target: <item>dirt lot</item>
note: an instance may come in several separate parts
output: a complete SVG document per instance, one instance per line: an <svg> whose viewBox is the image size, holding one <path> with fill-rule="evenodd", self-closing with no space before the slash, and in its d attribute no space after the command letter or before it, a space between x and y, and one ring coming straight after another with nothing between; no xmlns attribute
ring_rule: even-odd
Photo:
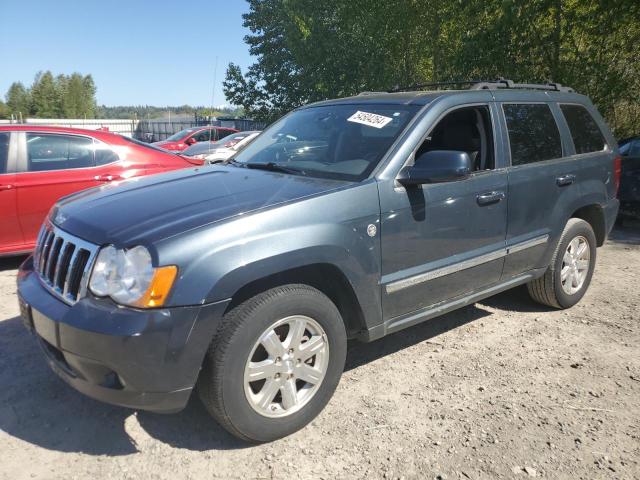
<svg viewBox="0 0 640 480"><path fill-rule="evenodd" d="M235 440L211 421L195 398L181 414L164 416L114 407L95 402L73 391L49 371L35 344L20 323L15 295L16 260L0 260L0 479L43 478L328 478L436 478L459 479L500 478L640 478L640 229L617 230L606 246L598 251L598 265L590 291L579 305L568 311L552 311L533 304L521 288L370 344L352 344L348 355L347 370L329 406L310 426L289 438L262 446L247 446Z"/></svg>

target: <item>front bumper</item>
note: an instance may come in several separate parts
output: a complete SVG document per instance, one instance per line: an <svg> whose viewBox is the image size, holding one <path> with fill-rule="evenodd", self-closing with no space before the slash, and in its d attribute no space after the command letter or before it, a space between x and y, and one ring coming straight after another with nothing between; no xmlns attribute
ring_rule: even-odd
<svg viewBox="0 0 640 480"><path fill-rule="evenodd" d="M56 298L44 288L33 269L32 256L21 266L18 276L18 293L23 320L27 328L35 334L50 366L67 383L88 396L112 404L160 412L174 412L184 408L192 391L209 344L226 308L228 300L207 305L143 310L121 307L111 301L87 296L71 306Z"/></svg>

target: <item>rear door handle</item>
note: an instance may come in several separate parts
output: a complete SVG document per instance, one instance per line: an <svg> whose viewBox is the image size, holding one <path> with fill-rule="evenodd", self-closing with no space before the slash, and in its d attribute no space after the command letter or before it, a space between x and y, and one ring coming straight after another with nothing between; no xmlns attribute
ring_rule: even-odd
<svg viewBox="0 0 640 480"><path fill-rule="evenodd" d="M556 178L556 184L561 187L562 186L567 186L573 184L576 178L576 176L572 174L566 174L568 175L563 175Z"/></svg>
<svg viewBox="0 0 640 480"><path fill-rule="evenodd" d="M98 175L93 178L97 181L106 182L108 182L122 179L123 178L119 175L103 174L105 175Z"/></svg>
<svg viewBox="0 0 640 480"><path fill-rule="evenodd" d="M478 205L483 206L494 204L499 202L505 198L505 193L501 191L491 191L493 192L488 192L481 194L477 195L477 201Z"/></svg>
<svg viewBox="0 0 640 480"><path fill-rule="evenodd" d="M13 189L14 187L14 185L10 184L0 184L0 191L9 190Z"/></svg>

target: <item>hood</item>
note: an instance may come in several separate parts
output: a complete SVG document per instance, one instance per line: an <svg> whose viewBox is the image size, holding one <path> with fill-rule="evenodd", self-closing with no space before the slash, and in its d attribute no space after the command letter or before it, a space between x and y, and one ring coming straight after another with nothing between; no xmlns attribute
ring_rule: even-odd
<svg viewBox="0 0 640 480"><path fill-rule="evenodd" d="M218 166L174 171L164 174L141 177L80 192L60 200L53 215L54 221L63 230L98 245L112 243L119 247L126 247L138 244L147 244L196 228L260 209L267 208L347 186L348 182L311 178L229 166Z"/></svg>

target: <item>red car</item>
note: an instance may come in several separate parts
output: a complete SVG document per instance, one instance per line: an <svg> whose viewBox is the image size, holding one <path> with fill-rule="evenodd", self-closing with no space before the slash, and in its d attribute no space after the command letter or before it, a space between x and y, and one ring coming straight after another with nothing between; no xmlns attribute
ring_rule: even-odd
<svg viewBox="0 0 640 480"><path fill-rule="evenodd" d="M33 250L40 226L52 205L61 197L80 190L114 181L188 167L198 163L183 157L116 134L100 131L80 129L24 125L0 126L0 256L24 253Z"/></svg>
<svg viewBox="0 0 640 480"><path fill-rule="evenodd" d="M181 151L196 143L206 141L217 141L233 133L238 133L237 129L218 127L206 126L208 127L195 127L182 130L172 135L163 141L155 142L151 144L169 151Z"/></svg>

